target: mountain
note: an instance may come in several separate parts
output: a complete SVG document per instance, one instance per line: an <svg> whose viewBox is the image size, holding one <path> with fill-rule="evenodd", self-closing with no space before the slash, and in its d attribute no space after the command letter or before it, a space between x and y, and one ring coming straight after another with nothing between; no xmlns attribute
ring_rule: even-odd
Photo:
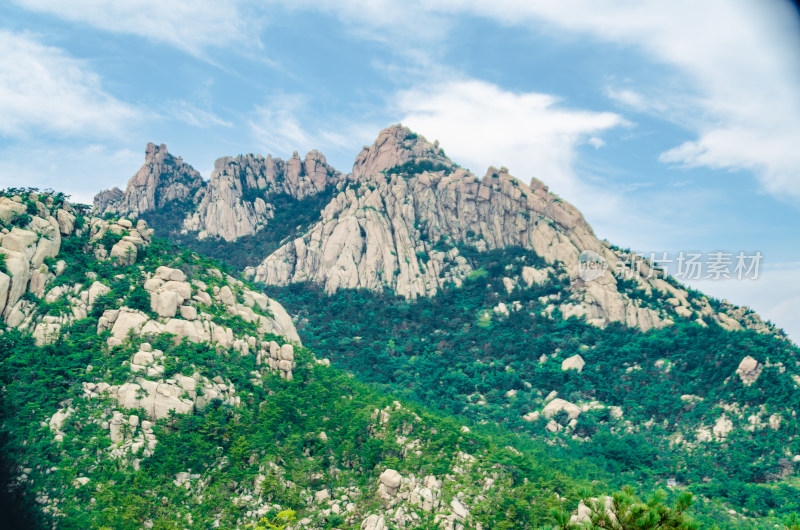
<svg viewBox="0 0 800 530"><path fill-rule="evenodd" d="M199 173L181 159L170 154L164 144L157 146L151 143L146 146L144 165L130 180L124 193L116 187L101 193L95 198L95 205L101 213L117 211L125 211L135 217L147 212L163 208L172 201L184 201L192 196L203 187L203 180Z"/></svg>
<svg viewBox="0 0 800 530"><path fill-rule="evenodd" d="M399 125L383 130L373 145L362 149L349 176L329 168L323 156L314 150L302 163L296 153L288 162L252 155L218 159L209 182L196 188L191 207L185 209L181 233L194 234L199 241L215 235L227 242L263 231L277 210L271 200L280 192L297 202L312 196L329 199L315 220L291 231L292 222L272 239L283 245L258 245L253 252L267 252L260 263L245 270L255 281L271 285L310 281L323 286L328 293L344 288L386 289L408 298L431 296L449 284L459 285L473 270L459 249L465 245L483 251L515 246L533 251L544 260L540 268L526 267L519 276L506 280L506 288L556 280L569 284L545 309L549 313L558 310L563 317L578 316L599 327L616 321L644 330L661 328L680 320L712 321L729 330L752 329L762 333L779 333L749 310L725 304L712 305L707 297L693 293L670 279L652 263L598 239L579 211L534 178L528 186L508 174L507 169L490 168L482 179L453 163L439 146ZM176 179L151 174L158 167L149 160L131 180L124 195L111 204L104 199L112 192L102 192L94 199L97 210L131 216L142 212L129 205L143 203L140 182L166 183ZM607 269L607 273L588 280L581 272L588 256ZM186 187L179 183L160 196L180 196Z"/></svg>
<svg viewBox="0 0 800 530"><path fill-rule="evenodd" d="M198 205L204 195L143 214L158 233L203 255L215 256L251 278L290 313L304 344L359 380L475 427L483 426L541 442L606 471L615 479L647 490L662 487L691 492L703 499L696 513L703 522L725 527L773 525L799 508L795 474L800 458L797 412L800 407L800 351L783 333L748 309L708 297L677 282L651 262L597 238L580 213L536 179L528 185L492 167L482 179L449 160L439 145L396 125L381 132L375 143L361 151L349 175L333 172L316 194L297 196L261 192L273 215L254 233L231 240L211 235L201 222L187 227L187 220L200 219ZM243 193L229 204L255 208L258 197ZM223 177L221 164L204 189Z"/></svg>
<svg viewBox="0 0 800 530"><path fill-rule="evenodd" d="M302 346L293 323L281 305L249 283L233 277L213 261L157 238L144 221L107 215L100 219L61 195L14 189L0 195L0 307L3 317L0 332L0 458L5 523L18 528L240 528L262 527L383 529L388 528L533 528L547 524L554 509L572 522L590 518L589 500L576 512L581 495L602 495L613 478L594 466L525 438L488 429L474 431L455 420L362 384Z"/></svg>

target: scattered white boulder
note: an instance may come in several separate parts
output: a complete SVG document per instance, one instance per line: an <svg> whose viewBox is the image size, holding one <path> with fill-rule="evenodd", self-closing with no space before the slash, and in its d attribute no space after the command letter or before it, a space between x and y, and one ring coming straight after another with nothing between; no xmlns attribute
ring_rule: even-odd
<svg viewBox="0 0 800 530"><path fill-rule="evenodd" d="M402 484L403 478L396 470L389 468L384 471L379 477L379 481L378 494L380 497L388 500L392 498L396 495L401 484Z"/></svg>
<svg viewBox="0 0 800 530"><path fill-rule="evenodd" d="M559 412L566 411L570 420L578 418L581 412L580 408L574 404L560 398L555 398L543 408L541 415L547 418L551 418Z"/></svg>
<svg viewBox="0 0 800 530"><path fill-rule="evenodd" d="M562 371L575 370L580 373L586 364L584 360L580 355L576 354L562 361L561 368Z"/></svg>
<svg viewBox="0 0 800 530"><path fill-rule="evenodd" d="M736 373L740 378L742 382L745 386L749 386L756 382L764 367L755 359L748 355L742 359L736 371Z"/></svg>

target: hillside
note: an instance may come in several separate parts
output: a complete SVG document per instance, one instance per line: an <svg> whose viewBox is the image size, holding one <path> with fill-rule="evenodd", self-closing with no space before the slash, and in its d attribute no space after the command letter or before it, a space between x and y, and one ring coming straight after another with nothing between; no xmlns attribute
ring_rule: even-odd
<svg viewBox="0 0 800 530"><path fill-rule="evenodd" d="M797 411L800 406L800 352L783 334L750 310L712 299L675 281L650 262L597 238L579 212L535 179L528 186L494 167L481 179L449 160L439 146L397 125L381 132L375 143L362 151L349 175L338 174L316 198L317 212L307 198L283 203L283 220L232 242L187 229L164 234L243 269L294 315L301 338L313 349L328 352L333 366L346 369L358 378L474 425L497 425L590 460L614 475L649 488L658 486L693 491L708 502L701 511L720 525L751 525L799 510L795 473L800 457ZM241 245L253 254L262 249L265 256L257 266L234 257ZM195 219L194 206L188 206L179 216ZM207 186L222 178L218 167ZM240 171L240 183L251 181Z"/></svg>
<svg viewBox="0 0 800 530"><path fill-rule="evenodd" d="M532 528L553 525L553 509L576 522L590 517L586 504L576 513L579 499L609 493L614 478L588 462L573 459L564 451L492 428L473 431L457 421L359 383L301 345L295 327L280 304L203 257L155 238L144 221L93 215L56 194L8 190L0 198L2 272L0 278L3 323L0 333L0 376L3 384L0 435L6 522L17 528L239 528L288 524L293 528Z"/></svg>
<svg viewBox="0 0 800 530"><path fill-rule="evenodd" d="M561 315L582 317L599 328L616 321L643 330L658 329L678 321L713 322L729 330L752 329L762 333L781 334L749 310L712 302L665 278L663 271L650 262L598 239L579 211L534 179L527 186L501 169L490 168L482 179L448 159L440 147L398 125L382 131L374 144L359 153L351 173L345 176L326 165L323 155L312 151L302 163L297 155L288 162L252 155L218 159L210 180L196 187L195 195L171 201L169 208L156 206L140 183L149 182L165 197L183 196L184 184L172 192L173 173L161 177L148 146L146 163L129 183L124 193L114 189L115 201L108 202L109 191L99 194L94 202L97 210L125 215L150 215L161 233L206 254L214 255L241 269L255 260L261 261L245 269L255 281L275 285L311 280L333 293L340 288L364 288L376 291L390 291L408 298L433 295L449 284L458 285L474 271L461 253L463 245L480 251L517 247L533 251L542 259L538 267L529 267L521 281L543 283L554 275L565 286L545 309L549 312L558 310ZM605 267L605 274L589 280L580 272L590 259ZM144 202L153 206L146 210L130 207ZM167 211L173 219L162 222Z"/></svg>

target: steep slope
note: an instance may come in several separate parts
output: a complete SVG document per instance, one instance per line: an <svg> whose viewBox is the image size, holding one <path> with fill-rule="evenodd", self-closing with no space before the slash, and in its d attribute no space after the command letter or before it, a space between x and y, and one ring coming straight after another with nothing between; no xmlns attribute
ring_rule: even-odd
<svg viewBox="0 0 800 530"><path fill-rule="evenodd" d="M155 239L145 223L122 218L97 218L53 195L7 193L0 200L2 220L0 290L4 318L0 330L0 380L3 384L0 433L6 507L5 521L20 527L106 528L245 528L263 517L278 524L296 519L298 527L323 528L532 528L547 524L552 508L575 510L580 486L599 496L608 477L589 464L562 462L542 446L511 436L476 434L452 421L378 393L331 368L300 345L294 326L278 303L224 272L208 260Z"/></svg>
<svg viewBox="0 0 800 530"><path fill-rule="evenodd" d="M101 192L95 198L95 206L101 214L123 212L129 216L137 217L144 213L163 208L173 201L181 202L190 199L201 189L203 182L200 174L180 158L170 154L164 144L157 146L151 142L146 148L144 164L130 180L125 191L115 188Z"/></svg>
<svg viewBox="0 0 800 530"><path fill-rule="evenodd" d="M749 330L730 332L711 322L706 327L685 320L659 330L637 332L618 323L599 328L578 319L551 318L542 311L565 286L551 281L507 290L503 278L514 277L539 258L530 251L515 248L464 255L477 274L468 277L460 287L445 287L434 296L412 299L365 290L340 289L331 295L311 283L267 288L265 293L278 299L295 318L304 343L312 349L329 352L332 365L349 370L361 380L379 384L388 391L480 424L496 425L566 449L574 456L589 458L627 482L688 490L705 498L705 513L720 527L750 527L800 510L796 476L800 465L799 411L800 407L800 350L789 342ZM732 511L737 514L728 518L719 514Z"/></svg>
<svg viewBox="0 0 800 530"><path fill-rule="evenodd" d="M195 170L167 152L166 146L147 145L145 163L129 182L124 193L117 188L101 192L95 197L94 206L100 214L109 213L136 217L142 215L158 221L159 229L173 235L188 234L197 239L217 238L230 242L246 236L251 236L266 228L275 216L275 205L287 206L287 202L300 202L325 193L342 179L342 175L328 165L323 155L316 150L308 153L303 161L296 152L287 162L277 158L246 155L218 158L209 181L205 182Z"/></svg>
<svg viewBox="0 0 800 530"><path fill-rule="evenodd" d="M780 334L748 309L715 303L666 278L662 270L649 261L597 239L579 211L547 190L546 186L534 178L528 186L509 175L505 169L490 168L482 179L453 163L438 146L398 125L382 131L375 143L360 153L349 176L332 169L318 151L311 151L302 162L296 152L289 161L254 155L220 158L209 181L203 183L195 171L167 153L165 146L148 145L146 162L124 191L114 190L100 193L94 200L97 212L144 216L162 235L207 255L218 257L241 269L256 281L275 286L309 280L333 292L342 287L392 291L405 297L431 296L449 284L459 285L473 270L462 254L464 246L483 251L516 246L534 251L545 261L506 281L508 286L542 283L553 279L568 286L544 308L547 313L581 317L600 327L616 321L643 330L658 329L678 321L714 322L729 330L750 329L769 334Z"/></svg>
<svg viewBox="0 0 800 530"><path fill-rule="evenodd" d="M383 130L374 144L361 152L353 166L352 183L339 193L322 212L322 219L301 236L269 255L261 264L246 271L256 281L278 286L306 280L322 285L328 293L343 288L387 289L408 298L433 295L448 283L458 285L473 271L459 249L466 244L480 251L517 247L534 251L544 262L542 267L524 269L518 277L508 279L508 286L545 282L550 277L563 276L568 285L546 310L551 313L556 307L564 317L582 316L591 324L602 326L618 321L642 330L657 329L680 320L695 320L705 325L705 316L729 330L746 328L775 333L755 315L729 308L713 308L705 297L692 296L685 288L666 280L661 270L630 252L622 252L596 237L578 210L547 190L546 186L534 178L529 187L509 175L505 169L490 168L482 179L451 162L440 148L399 125ZM645 304L631 296L630 290L641 290L656 303ZM603 267L598 275L587 275L592 264ZM633 282L633 289L622 288L623 282Z"/></svg>

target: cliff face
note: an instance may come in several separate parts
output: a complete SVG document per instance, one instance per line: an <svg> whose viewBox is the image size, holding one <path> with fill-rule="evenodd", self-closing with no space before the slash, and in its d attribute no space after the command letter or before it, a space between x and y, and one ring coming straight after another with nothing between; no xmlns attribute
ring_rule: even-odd
<svg viewBox="0 0 800 530"><path fill-rule="evenodd" d="M205 182L197 171L169 153L165 145L156 146L152 143L147 146L145 163L130 180L124 192L116 188L105 190L95 196L94 205L99 214L109 213L132 216L167 208L168 203L178 200L185 211L179 213L182 217L181 226L184 233L192 233L199 239L219 237L227 241L254 234L265 227L274 216L273 198L278 195L284 195L297 200L301 200L324 191L341 180L344 176L327 164L324 156L314 149L302 161L296 152L289 160L249 154L218 159L209 181Z"/></svg>
<svg viewBox="0 0 800 530"><path fill-rule="evenodd" d="M614 250L608 243L598 240L578 209L548 191L545 185L534 178L528 186L508 174L507 169L490 168L482 179L451 162L438 146L398 125L382 131L373 146L364 148L356 160L352 174L353 182L340 192L323 211L322 218L301 237L284 245L247 273L257 281L278 285L302 281L320 282L329 293L341 288L389 289L408 298L433 295L449 282L458 285L472 270L467 260L460 254L459 245L470 245L481 251L517 246L534 251L550 265L544 269L527 268L523 276L508 279L507 288L522 283L540 283L555 275L567 275L570 287L548 310L559 309L564 316L585 316L590 323L601 326L617 321L645 330L665 326L677 319L711 316L727 329L768 329L760 320L714 312L707 299L690 297L688 291L664 281L662 273L639 259L634 268L625 264L636 261L632 255ZM664 304L647 308L633 298L620 286L625 274L640 289L666 300ZM607 271L595 279L585 274L586 255L607 267Z"/></svg>
<svg viewBox="0 0 800 530"><path fill-rule="evenodd" d="M283 194L299 200L324 191L341 179L342 175L328 165L323 155L317 151L312 151L302 161L296 152L287 162L270 156L265 158L258 155L240 155L235 158L225 157L217 160L209 183L196 197L197 209L185 219L183 225L185 230L198 233L198 237L218 236L230 242L240 237L254 234L266 225L274 215L274 207L270 199L276 195Z"/></svg>
<svg viewBox="0 0 800 530"><path fill-rule="evenodd" d="M135 217L143 213L162 208L172 201L183 201L192 197L203 185L202 177L194 168L183 162L182 158L171 155L164 144L157 146L150 142L146 148L144 164L130 180L124 192L116 188L104 191L95 196L95 206L100 213L116 213Z"/></svg>
<svg viewBox="0 0 800 530"><path fill-rule="evenodd" d="M264 261L246 271L253 280L277 286L306 280L322 284L329 293L341 288L387 289L408 298L431 296L448 284L459 285L474 270L463 253L465 246L484 251L516 246L536 252L548 265L532 264L520 275L504 280L509 291L518 285L556 281L570 285L547 308L548 315L558 311L563 317L582 316L598 327L615 321L644 330L663 327L681 319L716 322L729 330L749 328L764 332L775 332L754 314L725 304L715 309L705 297L694 296L637 256L618 250L597 238L579 211L534 178L528 186L510 175L506 169L490 167L482 178L452 162L437 145L399 125L382 130L374 144L361 150L349 176L330 167L321 153L312 150L302 161L296 152L288 161L251 154L217 159L210 181L204 183L197 172L160 146L148 144L146 162L129 183L125 192L115 189L97 194L96 210L134 216L142 212L170 210L180 200L186 210L178 214L183 243L216 237L233 244L239 237L257 235L269 226L272 246L258 257ZM301 224L284 211L282 226L270 226L277 208L287 200L300 204L311 196L326 201L329 194L335 194L316 219L316 211ZM586 268L590 265L601 267L600 274ZM294 238L271 252L286 237Z"/></svg>

